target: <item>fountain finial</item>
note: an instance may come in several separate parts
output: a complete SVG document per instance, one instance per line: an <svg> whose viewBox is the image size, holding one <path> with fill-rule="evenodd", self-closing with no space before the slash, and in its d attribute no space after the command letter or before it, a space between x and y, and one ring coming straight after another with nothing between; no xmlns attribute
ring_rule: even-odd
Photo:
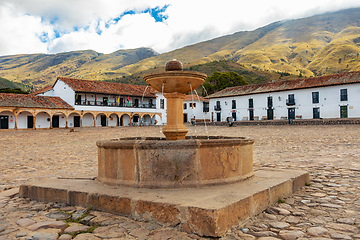
<svg viewBox="0 0 360 240"><path fill-rule="evenodd" d="M183 66L181 62L175 59L172 60L167 62L165 66L165 71L181 71L183 70Z"/></svg>

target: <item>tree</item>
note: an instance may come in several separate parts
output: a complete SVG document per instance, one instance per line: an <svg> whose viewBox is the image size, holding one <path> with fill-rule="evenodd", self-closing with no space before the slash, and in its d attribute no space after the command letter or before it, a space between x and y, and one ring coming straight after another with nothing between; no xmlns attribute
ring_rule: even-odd
<svg viewBox="0 0 360 240"><path fill-rule="evenodd" d="M211 76L206 79L203 85L206 90L208 94L211 94L229 87L247 85L248 83L243 77L237 73L232 71L233 72L222 73L218 72L214 72Z"/></svg>
<svg viewBox="0 0 360 240"><path fill-rule="evenodd" d="M30 93L22 90L23 89L17 88L13 89L11 88L0 88L0 93L13 93L24 94L28 94Z"/></svg>

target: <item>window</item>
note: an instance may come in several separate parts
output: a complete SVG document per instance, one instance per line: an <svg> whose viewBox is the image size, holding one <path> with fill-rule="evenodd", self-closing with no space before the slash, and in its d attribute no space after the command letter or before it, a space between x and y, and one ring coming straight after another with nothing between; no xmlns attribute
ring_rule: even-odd
<svg viewBox="0 0 360 240"><path fill-rule="evenodd" d="M103 97L103 105L106 106L108 105L108 97Z"/></svg>
<svg viewBox="0 0 360 240"><path fill-rule="evenodd" d="M267 98L267 104L268 108L272 108L273 106L273 99L271 96Z"/></svg>
<svg viewBox="0 0 360 240"><path fill-rule="evenodd" d="M187 109L187 103L184 103L183 105L183 109Z"/></svg>
<svg viewBox="0 0 360 240"><path fill-rule="evenodd" d="M340 89L340 101L348 101L348 98L347 89Z"/></svg>
<svg viewBox="0 0 360 240"><path fill-rule="evenodd" d="M215 111L221 111L220 101L216 101L216 105L214 107Z"/></svg>
<svg viewBox="0 0 360 240"><path fill-rule="evenodd" d="M209 112L209 102L203 102L203 112Z"/></svg>
<svg viewBox="0 0 360 240"><path fill-rule="evenodd" d="M312 102L313 104L318 103L319 103L319 92L312 92Z"/></svg>
<svg viewBox="0 0 360 240"><path fill-rule="evenodd" d="M253 99L249 99L249 108L254 108L254 103Z"/></svg>
<svg viewBox="0 0 360 240"><path fill-rule="evenodd" d="M289 105L287 106L291 105L295 105L295 101L294 94L290 94L289 93L288 98L286 102L286 105Z"/></svg>
<svg viewBox="0 0 360 240"><path fill-rule="evenodd" d="M232 100L232 109L236 109L236 100Z"/></svg>
<svg viewBox="0 0 360 240"><path fill-rule="evenodd" d="M133 105L135 107L139 107L139 99L135 99Z"/></svg>
<svg viewBox="0 0 360 240"><path fill-rule="evenodd" d="M76 98L75 103L76 105L80 105L81 103L81 95L77 94L76 93Z"/></svg>
<svg viewBox="0 0 360 240"><path fill-rule="evenodd" d="M189 106L191 108L196 108L196 103L190 103Z"/></svg>
<svg viewBox="0 0 360 240"><path fill-rule="evenodd" d="M164 99L160 99L160 108L163 109L164 109Z"/></svg>

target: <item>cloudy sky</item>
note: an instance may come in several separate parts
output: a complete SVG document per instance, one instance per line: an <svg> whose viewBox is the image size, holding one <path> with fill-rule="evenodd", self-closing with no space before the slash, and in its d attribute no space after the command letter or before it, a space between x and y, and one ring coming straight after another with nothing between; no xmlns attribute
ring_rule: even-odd
<svg viewBox="0 0 360 240"><path fill-rule="evenodd" d="M150 47L160 53L167 52L181 47L239 31L255 29L275 21L312 16L312 15L354 7L360 7L360 0L253 0L249 1L239 0L223 0L219 1L201 0L0 0L0 56L27 53L55 53L69 51L90 49L103 53L110 53L120 49L127 49L141 47Z"/></svg>

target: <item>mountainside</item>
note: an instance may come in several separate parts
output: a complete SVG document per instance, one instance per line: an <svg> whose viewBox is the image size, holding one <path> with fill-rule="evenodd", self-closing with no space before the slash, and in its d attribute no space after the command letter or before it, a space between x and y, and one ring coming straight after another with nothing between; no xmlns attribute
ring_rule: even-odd
<svg viewBox="0 0 360 240"><path fill-rule="evenodd" d="M239 72L248 70L257 71L251 79L257 79L256 73L263 77L267 72L270 76L257 80L262 81L274 80L273 72L279 72L308 77L360 70L360 7L306 18L273 23L253 31L244 31L199 43L159 55L151 49L143 48L128 50L120 50L111 54L101 54L94 51L79 51L49 55L41 54L6 56L0 57L0 76L15 82L30 83L38 87L52 83L57 76L63 76L86 79L101 80L113 80L132 83L142 83L142 74L162 70L166 62L174 58L182 61L185 69L196 69L198 65L225 60L236 62L237 66L233 65Z"/></svg>
<svg viewBox="0 0 360 240"><path fill-rule="evenodd" d="M13 89L20 89L26 91L30 91L32 90L31 86L20 83L13 82L6 79L0 77L0 89L8 89L6 88Z"/></svg>
<svg viewBox="0 0 360 240"><path fill-rule="evenodd" d="M144 71L145 67L152 68L163 65L167 60L175 58L183 62L185 66L190 66L196 64L225 59L232 60L250 68L255 67L267 71L277 71L286 72L297 75L308 76L315 76L350 71L360 70L359 54L360 50L360 8L356 8L301 19L277 22L271 24L253 31L246 31L236 33L186 47L167 53L152 57L131 65L126 66L120 70L125 74L129 74L135 72Z"/></svg>
<svg viewBox="0 0 360 240"><path fill-rule="evenodd" d="M157 55L157 54L154 50L147 48L138 48L140 49L124 50L120 50L110 54L102 54L91 50L68 52L56 54L36 54L24 55L0 56L0 76L15 82L27 84L31 84L35 86L41 86L49 84L55 81L56 77L61 76L66 76L78 78L99 80L104 79L109 79L113 78L113 72L129 64L135 63L143 59Z"/></svg>
<svg viewBox="0 0 360 240"><path fill-rule="evenodd" d="M274 81L294 79L298 78L299 76L292 75L288 73L282 72L278 72L264 71L260 70L255 67L250 69L241 64L228 60L218 60L202 64L194 65L184 68L184 71L195 71L207 74L209 77L215 72L235 72L244 77L245 80L250 84L264 83ZM157 69L152 69L142 72L138 72L128 76L123 76L123 77L104 81L114 82L127 83L141 85L146 85L146 83L143 79L144 74L152 73L157 71ZM199 87L199 91L203 91L201 87Z"/></svg>

